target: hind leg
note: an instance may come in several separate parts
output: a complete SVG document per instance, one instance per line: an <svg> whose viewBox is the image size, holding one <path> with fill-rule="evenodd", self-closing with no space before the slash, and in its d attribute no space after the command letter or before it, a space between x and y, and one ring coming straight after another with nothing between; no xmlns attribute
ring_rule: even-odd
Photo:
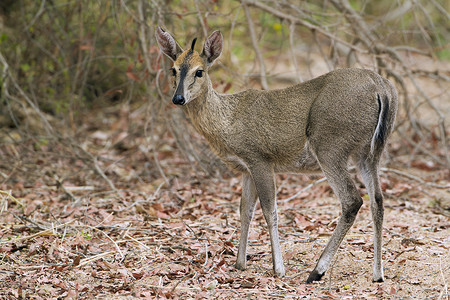
<svg viewBox="0 0 450 300"><path fill-rule="evenodd" d="M367 189L370 201L370 205L374 227L374 256L373 279L374 282L383 282L384 280L382 261L382 230L384 214L383 199L382 193L379 182L378 169L378 159L368 159L362 159L359 163L359 168L365 185Z"/></svg>
<svg viewBox="0 0 450 300"><path fill-rule="evenodd" d="M339 160L339 158L328 159L326 158L321 159L320 154L318 154L318 159L330 185L340 201L342 213L340 217L337 225L326 247L320 257L316 266L309 276L306 282L310 283L321 279L331 264L333 258L346 234L353 224L357 214L363 202L346 167L347 160Z"/></svg>

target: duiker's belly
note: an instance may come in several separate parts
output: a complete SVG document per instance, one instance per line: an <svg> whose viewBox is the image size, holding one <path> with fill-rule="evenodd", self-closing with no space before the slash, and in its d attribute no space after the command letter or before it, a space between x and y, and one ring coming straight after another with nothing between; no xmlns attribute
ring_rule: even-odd
<svg viewBox="0 0 450 300"><path fill-rule="evenodd" d="M305 146L302 151L300 151L294 155L285 155L284 160L279 157L273 160L274 164L273 165L275 173L321 173L321 169L315 157L311 152L305 144ZM240 157L236 155L229 155L221 159L232 169L241 172L250 172L250 169L245 159Z"/></svg>
<svg viewBox="0 0 450 300"><path fill-rule="evenodd" d="M315 157L311 152L305 144L304 150L300 152L300 154L287 160L282 163L278 163L274 165L274 171L277 173L321 173L321 169Z"/></svg>

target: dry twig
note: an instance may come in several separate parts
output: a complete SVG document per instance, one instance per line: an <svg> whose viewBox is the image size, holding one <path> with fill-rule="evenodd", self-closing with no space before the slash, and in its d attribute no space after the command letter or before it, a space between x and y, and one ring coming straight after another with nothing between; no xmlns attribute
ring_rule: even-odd
<svg viewBox="0 0 450 300"><path fill-rule="evenodd" d="M259 63L260 71L260 76L261 84L262 88L266 90L269 89L266 76L266 70L264 61L260 50L258 44L257 37L256 39L255 27L252 20L247 3L247 1L243 1L242 6L243 4L244 11L246 15L249 32L252 43L257 59Z"/></svg>
<svg viewBox="0 0 450 300"><path fill-rule="evenodd" d="M419 177L394 169L390 168L383 167L379 169L383 172L386 172L393 173L397 175L408 178L425 185L432 187L441 189L445 189L450 188L450 184L439 184L428 182L424 180Z"/></svg>

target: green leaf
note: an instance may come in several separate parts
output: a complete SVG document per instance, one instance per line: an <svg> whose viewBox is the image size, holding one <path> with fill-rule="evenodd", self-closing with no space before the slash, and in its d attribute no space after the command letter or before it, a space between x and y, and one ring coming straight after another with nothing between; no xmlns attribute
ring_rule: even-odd
<svg viewBox="0 0 450 300"><path fill-rule="evenodd" d="M1 35L0 33L0 44L7 41L8 39L8 35L6 33L2 33Z"/></svg>
<svg viewBox="0 0 450 300"><path fill-rule="evenodd" d="M30 69L31 68L30 65L25 63L26 64L21 64L20 67L21 68L23 72L28 72Z"/></svg>

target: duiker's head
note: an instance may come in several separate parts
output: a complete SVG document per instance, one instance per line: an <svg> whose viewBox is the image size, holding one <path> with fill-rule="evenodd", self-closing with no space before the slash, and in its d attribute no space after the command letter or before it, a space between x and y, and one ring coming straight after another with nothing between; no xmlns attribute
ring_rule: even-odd
<svg viewBox="0 0 450 300"><path fill-rule="evenodd" d="M213 32L206 40L201 54L194 50L196 39L193 40L190 49L186 50L182 50L181 48L171 35L160 27L156 28L156 38L160 48L174 63L171 71L174 78L175 93L172 99L173 103L179 105L184 105L198 97L207 83L207 72L214 62L220 55L222 51L222 34L218 31Z"/></svg>

